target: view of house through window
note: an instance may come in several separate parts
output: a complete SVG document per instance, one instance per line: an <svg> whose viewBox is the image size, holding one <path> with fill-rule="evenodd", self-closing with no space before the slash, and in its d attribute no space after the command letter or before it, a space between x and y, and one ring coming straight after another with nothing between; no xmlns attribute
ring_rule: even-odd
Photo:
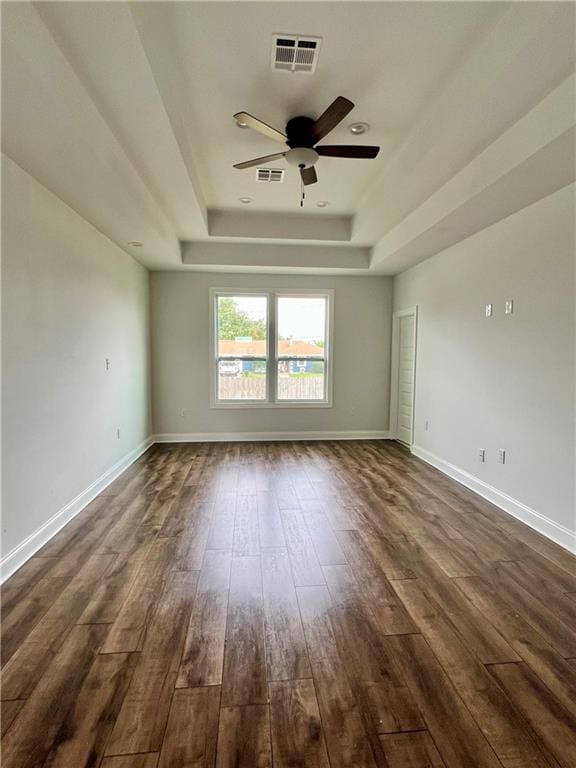
<svg viewBox="0 0 576 768"><path fill-rule="evenodd" d="M217 376L218 400L267 400L267 353L268 301L266 296L217 296L218 369Z"/></svg>
<svg viewBox="0 0 576 768"><path fill-rule="evenodd" d="M277 300L277 400L323 400L325 396L325 353L326 331L326 297L303 297L279 296Z"/></svg>
<svg viewBox="0 0 576 768"><path fill-rule="evenodd" d="M327 402L327 356L329 295L239 295L215 294L216 372L216 402L238 401L275 403Z"/></svg>

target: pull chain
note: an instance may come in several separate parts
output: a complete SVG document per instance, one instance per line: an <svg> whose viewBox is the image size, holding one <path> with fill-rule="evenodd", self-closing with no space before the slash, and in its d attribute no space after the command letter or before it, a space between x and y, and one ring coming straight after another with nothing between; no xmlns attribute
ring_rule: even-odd
<svg viewBox="0 0 576 768"><path fill-rule="evenodd" d="M301 174L301 195L300 206L302 209L305 196L304 185L303 180ZM303 167L305 166L301 165L299 167L302 172Z"/></svg>

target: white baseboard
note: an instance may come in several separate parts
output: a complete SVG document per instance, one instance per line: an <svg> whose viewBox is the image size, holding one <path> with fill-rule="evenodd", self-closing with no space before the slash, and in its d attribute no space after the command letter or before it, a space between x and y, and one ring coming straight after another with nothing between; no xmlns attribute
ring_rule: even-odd
<svg viewBox="0 0 576 768"><path fill-rule="evenodd" d="M123 457L104 473L99 478L62 508L41 526L4 557L0 562L0 583L2 583L18 569L110 484L148 449L154 442L153 438L149 437L138 446Z"/></svg>
<svg viewBox="0 0 576 768"><path fill-rule="evenodd" d="M410 451L416 456L473 491L517 519L576 555L576 532L571 530L549 518L467 472L424 449L413 444Z"/></svg>
<svg viewBox="0 0 576 768"><path fill-rule="evenodd" d="M266 432L202 433L167 433L154 435L154 442L160 443L215 442L242 442L265 441L309 441L332 440L366 440L389 439L389 431L299 431L297 432Z"/></svg>

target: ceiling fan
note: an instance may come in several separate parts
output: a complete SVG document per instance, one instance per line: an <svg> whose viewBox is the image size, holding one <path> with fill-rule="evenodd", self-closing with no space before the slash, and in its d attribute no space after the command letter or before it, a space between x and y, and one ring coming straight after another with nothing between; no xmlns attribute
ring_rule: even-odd
<svg viewBox="0 0 576 768"><path fill-rule="evenodd" d="M264 164L285 157L288 163L298 167L303 185L315 184L318 180L315 165L320 156L362 159L374 159L378 154L380 147L361 145L316 145L323 138L339 124L354 107L353 102L339 95L317 120L304 116L298 116L289 120L283 133L245 112L240 112L234 115L235 120L243 126L251 128L271 139L287 145L288 149L284 151L236 164L232 167L239 169L244 169Z"/></svg>

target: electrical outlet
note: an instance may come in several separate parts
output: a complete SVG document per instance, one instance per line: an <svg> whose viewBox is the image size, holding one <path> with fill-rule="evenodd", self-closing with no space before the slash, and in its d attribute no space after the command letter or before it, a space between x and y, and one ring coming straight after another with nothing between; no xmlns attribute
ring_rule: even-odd
<svg viewBox="0 0 576 768"><path fill-rule="evenodd" d="M106 370L110 370L111 368L111 362L109 358L106 358L105 361L105 368Z"/></svg>
<svg viewBox="0 0 576 768"><path fill-rule="evenodd" d="M488 319L488 317L492 317L493 313L493 307L492 303L486 303L485 306L485 315Z"/></svg>
<svg viewBox="0 0 576 768"><path fill-rule="evenodd" d="M427 419L425 422L425 431L428 431L429 429L429 422Z"/></svg>
<svg viewBox="0 0 576 768"><path fill-rule="evenodd" d="M513 314L514 308L514 301L511 299L505 301L505 314L508 315Z"/></svg>
<svg viewBox="0 0 576 768"><path fill-rule="evenodd" d="M479 449L478 454L479 461L482 463L485 463L485 449Z"/></svg>
<svg viewBox="0 0 576 768"><path fill-rule="evenodd" d="M506 458L506 453L505 449L498 449L498 463L503 464L505 464Z"/></svg>

